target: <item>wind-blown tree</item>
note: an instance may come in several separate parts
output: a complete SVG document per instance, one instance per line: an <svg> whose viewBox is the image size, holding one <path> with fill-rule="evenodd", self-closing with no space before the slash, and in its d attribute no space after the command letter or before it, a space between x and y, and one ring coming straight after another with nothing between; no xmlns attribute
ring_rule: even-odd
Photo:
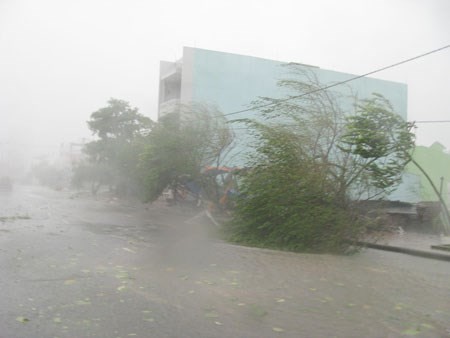
<svg viewBox="0 0 450 338"><path fill-rule="evenodd" d="M237 201L237 206L231 224L231 241L253 245L281 248L296 251L343 251L348 245L342 238L351 240L358 237L361 227L354 223L354 218L336 201L335 190L335 183L328 173L327 165L319 163L299 146L303 143L302 137L281 126L267 126L255 123L253 127L257 130L259 141L255 158L248 164L250 168L243 176L239 188L241 196Z"/></svg>
<svg viewBox="0 0 450 338"><path fill-rule="evenodd" d="M394 111L390 102L381 95L374 93L371 98L362 100L357 104L355 113L347 118L344 133L340 140L340 149L345 153L350 154L348 176L345 185L344 190L356 185L365 189L365 196L369 198L390 193L401 181L405 166L412 160L411 154L414 147L415 136L412 132L413 124L405 121Z"/></svg>
<svg viewBox="0 0 450 338"><path fill-rule="evenodd" d="M305 251L345 251L349 244L356 241L361 233L362 226L352 209L352 203L357 199L380 197L389 192L400 180L402 171L409 159L403 155L414 145L414 138L408 125L399 116L395 115L387 101L378 95L360 102L350 91L348 98L341 93L325 90L314 74L302 67L293 69L293 78L278 82L280 86L294 94L283 99L263 98L255 104L261 108L262 120L239 120L246 123L257 139L254 158L250 159L248 165L251 169L242 177L241 192L243 197L239 199L236 212L230 226L232 240L240 242ZM357 127L362 124L375 129L371 134L357 133ZM350 99L356 105L348 104Z"/></svg>
<svg viewBox="0 0 450 338"><path fill-rule="evenodd" d="M202 180L201 173L205 166L219 163L230 147L233 141L233 135L222 113L214 107L198 103L176 105L160 119L146 138L146 146L140 158L140 175L145 191L144 196L147 201L153 201L158 198L166 187L171 186L176 187L180 178L184 176L200 185Z"/></svg>
<svg viewBox="0 0 450 338"><path fill-rule="evenodd" d="M359 105L355 115L349 117L346 132L342 139L343 151L353 154L352 159L358 163L359 172L354 177L354 184L366 180L376 190L383 192L396 186L401 180L401 175L406 164L410 162L421 172L429 183L441 205L443 221L443 230L446 234L450 234L450 215L444 199L437 187L427 172L414 158L412 150L414 146L414 136L411 131L415 124L404 121L396 114L388 101L377 93L370 99L365 100Z"/></svg>
<svg viewBox="0 0 450 338"><path fill-rule="evenodd" d="M131 189L137 185L136 179L138 158L143 146L143 139L150 131L153 123L149 118L144 116L139 113L137 108L132 108L128 102L112 98L108 101L108 105L92 113L90 119L87 123L89 128L97 139L85 145L84 151L88 156L88 163L84 164L77 168L74 177L75 182L80 184L84 181L90 181L92 184L92 192L95 194L101 186L106 184L114 188L118 194L126 194Z"/></svg>

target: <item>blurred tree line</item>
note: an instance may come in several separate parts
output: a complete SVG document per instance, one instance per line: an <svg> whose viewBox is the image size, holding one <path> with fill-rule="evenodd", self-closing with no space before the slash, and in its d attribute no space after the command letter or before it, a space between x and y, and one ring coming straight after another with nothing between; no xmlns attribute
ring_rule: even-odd
<svg viewBox="0 0 450 338"><path fill-rule="evenodd" d="M355 211L355 203L361 200L385 198L400 182L405 165L410 161L414 142L412 126L395 113L389 101L379 94L360 101L355 95L349 95L355 103L345 110L341 104L342 94L324 89L316 77L302 68L293 68L294 78L280 81L279 85L294 94L283 99L261 98L253 104L259 108L261 118L233 120L254 136L254 153L239 174L239 192L235 194L231 220L225 228L230 240L241 243L294 250L344 252L361 237L365 226ZM187 177L204 191L219 191L206 186L218 182L205 179L202 173L206 166L220 166L221 160L233 145L233 132L223 114L215 108L200 104L178 105L154 123L123 100L110 99L107 106L93 113L87 124L97 139L85 145L87 161L75 168L73 182L77 187L89 182L94 195L102 185L121 196L136 195L147 201L154 201L169 187L176 191L179 182L185 182ZM207 197L217 204L220 198L220 193Z"/></svg>
<svg viewBox="0 0 450 338"><path fill-rule="evenodd" d="M202 168L217 161L233 140L232 133L223 116L216 108L200 104L174 105L157 123L139 113L137 108L132 108L128 102L111 98L107 106L94 112L87 123L96 139L85 146L84 151L88 159L75 168L72 182L77 188L90 183L92 194L96 194L102 186L119 196L137 196L146 201L155 201L167 187L175 189L182 179L194 182L200 187L202 183Z"/></svg>

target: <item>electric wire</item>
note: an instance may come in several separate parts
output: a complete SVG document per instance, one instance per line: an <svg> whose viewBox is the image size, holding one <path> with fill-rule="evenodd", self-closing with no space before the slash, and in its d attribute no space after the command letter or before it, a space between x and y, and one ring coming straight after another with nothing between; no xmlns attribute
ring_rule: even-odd
<svg viewBox="0 0 450 338"><path fill-rule="evenodd" d="M393 64L356 76L350 78L346 80L337 82L323 87L318 88L314 90L284 99L278 100L277 102L273 102L261 105L259 105L237 111L225 114L222 116L227 116L234 115L254 110L268 107L273 105L277 105L291 100L296 99L335 87L362 78L378 73L382 71L396 67L401 65L424 57L444 50L450 48L450 44L449 44L422 54L415 56Z"/></svg>
<svg viewBox="0 0 450 338"><path fill-rule="evenodd" d="M221 118L233 115L235 115L271 106L275 106L288 101L301 98L318 92L327 90L331 88L351 82L374 74L384 71L388 69L394 68L399 66L430 55L440 52L446 49L450 48L450 44L438 48L398 62L374 70L357 76L352 77L346 80L341 81L322 87L313 90L299 95L289 97L284 99L280 99L276 102L272 102L265 104L253 106L252 107L236 111L219 115L211 116L213 118ZM195 122L195 119L190 121L191 122ZM422 122L425 123L432 123L430 122Z"/></svg>
<svg viewBox="0 0 450 338"><path fill-rule="evenodd" d="M450 120L420 120L418 121L414 121L414 123L419 124L436 123L450 123Z"/></svg>

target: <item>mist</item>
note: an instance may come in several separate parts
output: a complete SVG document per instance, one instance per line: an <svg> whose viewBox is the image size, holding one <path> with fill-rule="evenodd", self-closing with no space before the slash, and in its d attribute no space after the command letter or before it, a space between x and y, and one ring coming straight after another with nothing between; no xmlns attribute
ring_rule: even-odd
<svg viewBox="0 0 450 338"><path fill-rule="evenodd" d="M359 75L448 44L450 25L445 14L450 11L450 6L446 0L422 1L376 1L369 4L351 0L338 3L324 0L310 3L259 1L217 3L198 0L189 2L177 1L153 1L149 3L138 1L59 1L3 0L0 4L0 117L0 151L3 161L30 162L30 158L58 153L62 145L93 139L85 123L91 113L103 106L112 97L128 101L144 115L156 121L160 60L175 61L181 57L183 45L254 56L289 62L293 61ZM378 78L408 83L408 120L413 121L445 120L449 117L450 98L448 94L450 66L449 49L377 74ZM418 124L418 144L429 145L437 141L450 150L450 136L445 123Z"/></svg>
<svg viewBox="0 0 450 338"><path fill-rule="evenodd" d="M185 46L310 65L358 76L450 45L450 0L312 0L227 0L151 0L0 0L0 265L3 291L0 309L0 335L7 337L322 337L391 337L418 335L442 338L450 333L448 248L450 229L443 222L443 203L428 200L423 203L388 201L384 204L359 204L344 193L334 195L347 172L361 174L354 184L369 180L364 167L347 168L316 155L309 162L274 160L273 164L288 163L267 172L218 166L234 135L216 115L234 112L211 110L215 123L184 123L182 130L177 117L165 126L157 121L161 60L173 62L181 59ZM375 78L408 84L408 121L417 121L417 144L429 146L438 141L450 152L450 47L374 74ZM115 106L124 106L127 119L129 136L107 130ZM92 114L106 106L111 114L98 117L97 129L87 127ZM197 153L215 155L217 167L209 167ZM273 138L285 150L294 147ZM341 177L328 169L343 168ZM269 153L283 155L287 152L270 149ZM237 185L247 178L244 192ZM165 142L170 133L177 142ZM433 170L437 183L442 174Z"/></svg>

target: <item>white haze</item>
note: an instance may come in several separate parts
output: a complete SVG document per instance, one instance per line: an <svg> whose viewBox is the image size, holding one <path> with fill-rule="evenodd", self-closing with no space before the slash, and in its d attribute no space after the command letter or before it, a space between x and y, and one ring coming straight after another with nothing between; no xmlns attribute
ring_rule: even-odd
<svg viewBox="0 0 450 338"><path fill-rule="evenodd" d="M56 152L61 143L77 142L82 138L91 137L85 122L92 112L105 105L110 97L123 99L138 107L142 113L156 120L157 110L159 60L174 61L181 57L183 45L281 60L301 62L348 73L361 74L446 45L450 44L450 2L446 0L380 0L370 1L352 0L330 1L268 0L228 1L198 0L185 1L93 0L68 1L64 0L0 0L0 155L5 159L6 154L45 154ZM450 48L441 52L378 74L378 78L408 83L408 108L409 120L446 120L450 118ZM419 124L418 143L426 146L437 140L450 150L449 123Z"/></svg>

